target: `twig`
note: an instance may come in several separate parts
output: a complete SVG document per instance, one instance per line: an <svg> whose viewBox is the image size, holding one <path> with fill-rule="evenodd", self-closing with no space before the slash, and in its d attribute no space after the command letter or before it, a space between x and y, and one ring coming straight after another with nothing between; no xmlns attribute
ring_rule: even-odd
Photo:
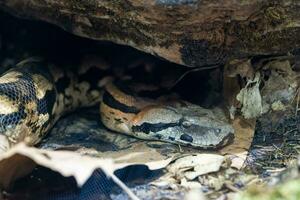
<svg viewBox="0 0 300 200"><path fill-rule="evenodd" d="M122 189L123 189L132 200L140 200L125 184L116 176L113 173L109 175L111 176L111 177L114 182Z"/></svg>
<svg viewBox="0 0 300 200"><path fill-rule="evenodd" d="M299 87L297 90L297 98L296 107L295 118L297 116L299 108Z"/></svg>
<svg viewBox="0 0 300 200"><path fill-rule="evenodd" d="M228 189L232 191L233 192L239 192L242 191L238 188L234 186L230 183L229 182L225 182L224 186Z"/></svg>
<svg viewBox="0 0 300 200"><path fill-rule="evenodd" d="M173 85L171 85L169 89L171 89L177 85L185 76L192 72L201 71L205 70L214 69L219 67L219 65L212 65L214 66L201 67L197 67L199 68L192 69L184 73L177 79Z"/></svg>
<svg viewBox="0 0 300 200"><path fill-rule="evenodd" d="M181 153L183 153L184 152L180 144L178 144L180 154Z"/></svg>
<svg viewBox="0 0 300 200"><path fill-rule="evenodd" d="M286 135L294 131L295 131L299 130L296 128L285 132L284 135Z"/></svg>

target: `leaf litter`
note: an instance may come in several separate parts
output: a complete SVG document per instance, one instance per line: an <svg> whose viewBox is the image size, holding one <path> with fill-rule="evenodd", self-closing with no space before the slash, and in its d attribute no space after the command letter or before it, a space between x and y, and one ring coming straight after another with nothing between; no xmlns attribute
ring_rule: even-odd
<svg viewBox="0 0 300 200"><path fill-rule="evenodd" d="M180 146L158 142L141 141L130 137L114 133L103 128L96 119L90 119L91 114L85 114L81 116L77 114L71 115L59 122L50 135L42 142L38 148L30 147L20 144L1 156L0 161L0 185L4 188L8 188L21 178L31 173L38 165L57 172L65 177L74 177L79 188L90 179L96 169L100 169L123 189L131 199L139 199L131 190L137 194L141 194L140 190L128 187L113 174L117 170L136 165L143 165L152 170L163 169L163 174L149 184L152 191L156 189L177 192L184 192L186 199L193 199L200 194L201 198L209 198L234 197L236 193L251 185L263 184L261 177L252 173L246 173L244 169L249 149L251 145L256 125L255 118L260 116L263 112L263 104L269 104L273 110L283 110L282 107L287 108L296 90L293 79L286 79L285 86L280 91L290 91L288 99L278 98L287 96L281 92L273 93L277 89L269 87L275 79L270 78L264 82L265 87L270 89L262 90L260 86L263 76L256 72L253 80L249 79L236 96L241 105L236 107L237 113L240 111L245 117L255 119L245 119L238 114L234 115L232 121L235 131L235 141L230 145L218 151L202 151ZM291 72L283 73L281 68L276 65L272 70L273 76L295 76ZM277 94L276 98L271 98L270 94ZM248 70L246 76L251 77ZM255 104L256 108L252 109Z"/></svg>

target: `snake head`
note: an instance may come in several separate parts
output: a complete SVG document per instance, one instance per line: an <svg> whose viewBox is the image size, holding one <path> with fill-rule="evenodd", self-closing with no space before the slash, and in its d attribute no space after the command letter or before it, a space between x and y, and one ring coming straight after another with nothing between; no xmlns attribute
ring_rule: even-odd
<svg viewBox="0 0 300 200"><path fill-rule="evenodd" d="M213 110L203 108L193 104L188 103L178 106L166 106L158 107L147 110L147 112L142 114L143 115L142 119L140 118L139 122L133 125L132 129L134 133L138 137L146 139L155 139L194 147L204 149L215 149L220 148L232 142L234 135L234 130L231 124L227 121L223 112L217 109Z"/></svg>
<svg viewBox="0 0 300 200"><path fill-rule="evenodd" d="M174 128L174 132L177 132L175 140L181 143L205 149L215 149L220 148L228 144L233 141L234 135L234 130L231 124L226 121L222 119L215 113L207 109L206 112L199 113L195 112L188 114L184 114L180 122L180 126Z"/></svg>

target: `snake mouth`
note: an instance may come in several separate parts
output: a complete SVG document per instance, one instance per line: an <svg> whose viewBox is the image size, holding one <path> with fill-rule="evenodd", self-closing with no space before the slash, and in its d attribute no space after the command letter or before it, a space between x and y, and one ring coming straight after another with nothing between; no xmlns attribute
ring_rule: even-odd
<svg viewBox="0 0 300 200"><path fill-rule="evenodd" d="M218 144L211 147L206 148L208 149L213 149L218 150L228 145L233 143L234 141L234 134L235 133L231 132L223 138L219 144L218 142Z"/></svg>
<svg viewBox="0 0 300 200"><path fill-rule="evenodd" d="M183 145L190 147L198 149L207 150L219 150L228 145L233 143L234 139L234 132L230 132L220 140L218 141L220 142L213 142L208 144L208 142L206 141L202 143L204 144L196 143L186 143Z"/></svg>

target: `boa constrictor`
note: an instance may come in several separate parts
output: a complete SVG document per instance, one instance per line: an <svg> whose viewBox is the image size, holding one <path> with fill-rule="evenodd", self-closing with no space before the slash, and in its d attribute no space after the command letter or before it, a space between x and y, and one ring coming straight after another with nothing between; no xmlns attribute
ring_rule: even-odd
<svg viewBox="0 0 300 200"><path fill-rule="evenodd" d="M220 112L203 108L185 101L161 97L152 98L140 96L148 88L151 94L151 87L128 82L112 81L111 74L106 71L110 67L103 62L94 62L90 60L83 60L81 64L76 67L69 67L61 68L48 63L44 60L32 58L21 62L4 73L0 78L0 149L5 150L18 142L23 141L31 145L37 144L61 116L80 107L92 106L100 103L100 118L103 124L109 129L143 139L150 140L157 140L207 149L221 147L232 141L234 133L232 126L221 116Z"/></svg>

